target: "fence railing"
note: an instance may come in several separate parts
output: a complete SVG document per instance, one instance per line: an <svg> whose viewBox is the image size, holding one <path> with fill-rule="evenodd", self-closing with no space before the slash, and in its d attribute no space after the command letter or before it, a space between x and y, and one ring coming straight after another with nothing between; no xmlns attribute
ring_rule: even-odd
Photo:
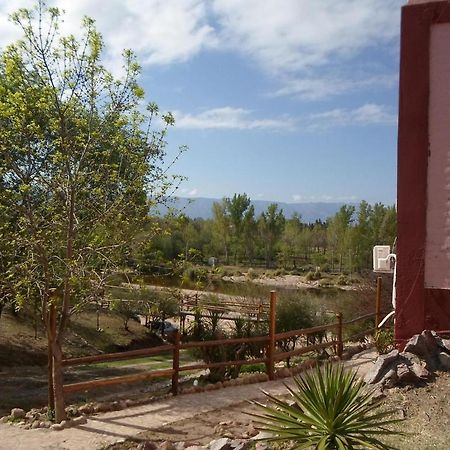
<svg viewBox="0 0 450 450"><path fill-rule="evenodd" d="M276 311L276 294L273 290L271 294L269 314L269 334L264 336L215 340L181 342L181 336L177 330L173 335L173 343L150 348L117 353L104 354L67 359L63 359L63 366L66 367L132 359L154 356L166 353L172 353L172 368L156 370L136 374L72 383L64 385L64 392L69 393L94 389L99 387L143 381L163 377L172 377L171 391L173 395L177 395L179 391L179 378L181 372L234 366L241 366L264 363L266 367L266 372L270 380L275 379L275 362L311 352L332 347L337 357L342 357L344 347L343 336L344 327L376 316L376 312L372 313L344 322L341 313L336 314L336 322L330 324L280 333L276 333L275 327ZM221 347L227 345L237 345L240 344L262 344L263 356L256 358L215 362L203 362L180 365L180 351L190 349ZM332 332L332 338L323 342L306 345L288 351L284 351L275 344L281 341L294 338L305 337L322 332ZM374 328L358 333L358 335L369 334ZM356 334L350 338L356 338Z"/></svg>

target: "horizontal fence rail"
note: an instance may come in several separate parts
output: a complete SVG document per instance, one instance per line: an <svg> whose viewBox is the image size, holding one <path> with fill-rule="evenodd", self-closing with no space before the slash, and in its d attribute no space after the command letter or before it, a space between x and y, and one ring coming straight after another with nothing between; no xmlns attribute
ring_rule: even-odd
<svg viewBox="0 0 450 450"><path fill-rule="evenodd" d="M177 395L179 390L179 376L180 372L257 364L265 364L267 374L270 380L275 378L274 370L276 361L287 360L292 357L332 347L339 358L343 354L343 329L347 326L379 316L380 311L364 315L344 322L341 313L336 314L337 322L329 324L279 333L275 332L276 293L272 290L269 311L269 335L260 336L200 341L189 341L181 342L181 336L178 330L172 335L173 343L144 349L82 357L63 359L62 363L64 367L94 364L154 356L166 353L172 353L172 368L148 371L141 373L66 384L64 386L64 394L121 384L140 382L163 377L172 377L172 385L171 390L173 395ZM261 357L226 361L202 362L180 365L180 350L221 347L227 345L254 345L261 344ZM288 351L283 351L275 345L281 341L322 332L331 332L326 334L330 340L310 345L303 345ZM360 336L364 336L375 331L376 327L372 327L346 339L354 339Z"/></svg>

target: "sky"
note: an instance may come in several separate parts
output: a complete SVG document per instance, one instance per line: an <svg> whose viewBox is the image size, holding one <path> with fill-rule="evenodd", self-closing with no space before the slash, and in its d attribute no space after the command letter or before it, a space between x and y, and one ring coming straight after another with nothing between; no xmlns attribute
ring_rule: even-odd
<svg viewBox="0 0 450 450"><path fill-rule="evenodd" d="M172 171L188 178L178 189L178 196L220 198L243 192L252 198L283 202L356 202L363 200L395 204L400 9L406 0L54 0L47 3L65 10L63 31L79 34L81 18L85 15L94 18L105 43L105 63L115 74L120 72L122 48L130 48L135 51L142 68L141 82L148 101L156 101L162 111L172 111L177 122L168 135L168 161L176 155L179 145L190 147L177 162ZM8 21L8 15L19 7L31 7L35 2L27 0L0 1L0 48L20 37L18 30Z"/></svg>

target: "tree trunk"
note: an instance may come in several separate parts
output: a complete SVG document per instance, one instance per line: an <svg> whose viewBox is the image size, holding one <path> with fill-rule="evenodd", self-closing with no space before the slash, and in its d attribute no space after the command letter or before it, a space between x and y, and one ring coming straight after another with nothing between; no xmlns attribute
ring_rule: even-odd
<svg viewBox="0 0 450 450"><path fill-rule="evenodd" d="M62 356L62 350L61 345L57 339L52 342L53 360L53 387L55 403L55 421L58 423L66 419L65 404L64 398L63 383Z"/></svg>
<svg viewBox="0 0 450 450"><path fill-rule="evenodd" d="M49 416L54 413L55 407L55 401L53 381L53 355L52 344L56 337L56 316L55 305L50 305L48 313L47 327L48 363L48 402Z"/></svg>

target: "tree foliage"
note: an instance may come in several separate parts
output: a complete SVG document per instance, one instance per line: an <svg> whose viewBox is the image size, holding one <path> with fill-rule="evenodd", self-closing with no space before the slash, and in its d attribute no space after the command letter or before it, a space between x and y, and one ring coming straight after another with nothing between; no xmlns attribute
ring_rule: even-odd
<svg viewBox="0 0 450 450"><path fill-rule="evenodd" d="M73 36L61 36L59 29L60 11L56 8L48 8L42 0L33 10L21 9L12 16L12 20L23 32L22 39L6 48L0 56L0 184L2 189L1 216L1 246L7 248L6 276L9 294L19 303L31 295L37 295L41 302L42 317L49 333L54 367L54 390L58 398L62 398L61 346L70 315L95 297L109 271L126 260L129 240L146 221L150 205L164 196L171 184L161 164L165 155L166 129L175 122L171 114L162 115L163 129L154 131L153 123L159 114L157 105L151 102L142 113L143 91L137 81L140 69L132 52L126 49L123 54L123 77L115 78L102 64L103 41L92 19L85 18L82 25L82 37L79 41ZM58 421L64 417L63 403L56 404ZM56 330L51 330L51 312L55 309Z"/></svg>

